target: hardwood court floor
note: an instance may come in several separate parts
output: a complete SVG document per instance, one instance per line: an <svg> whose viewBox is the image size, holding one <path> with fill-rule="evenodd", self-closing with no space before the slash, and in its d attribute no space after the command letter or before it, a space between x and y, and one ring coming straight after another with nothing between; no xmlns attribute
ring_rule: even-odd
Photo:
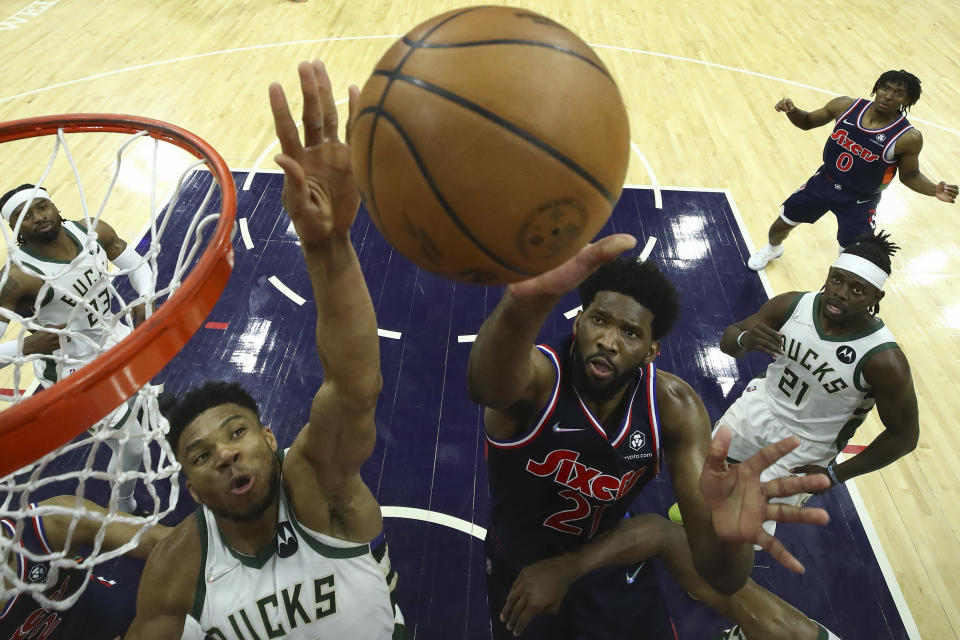
<svg viewBox="0 0 960 640"><path fill-rule="evenodd" d="M631 118L631 136L661 184L729 189L754 245L760 245L781 201L816 169L827 128L803 133L772 109L777 99L790 95L801 108L817 108L834 95L865 95L882 70L904 67L924 80L924 92L910 119L925 136L920 168L934 181L958 182L960 122L954 81L960 71L960 36L951 2L932 0L885 6L824 0L799 3L732 3L538 0L521 3L571 27L596 47L620 84ZM271 167L273 132L266 96L267 83L280 80L297 104L295 62L319 56L329 64L337 97L345 99L347 83L361 84L390 41L379 36L399 35L426 18L466 2L217 0L146 3L129 0L1 1L0 24L5 53L0 78L0 120L64 112L103 111L140 114L176 123L210 141L234 168ZM880 204L878 221L904 249L895 259L882 314L910 359L920 403L922 433L917 451L886 469L856 481L923 638L960 638L960 508L960 439L951 384L960 374L957 207L914 194L895 180ZM835 254L834 223L826 221L794 232L785 255L766 271L773 292L816 289ZM41 175L50 145L4 144L0 162L4 190ZM106 217L127 238L143 228L143 216L133 203L142 200L143 172L137 169L122 185ZM106 188L95 179L112 160L100 142L78 143L77 158L95 196ZM59 164L47 183L68 218L78 210L67 168ZM653 180L635 155L626 182L647 185ZM866 445L881 429L874 415L854 441Z"/></svg>

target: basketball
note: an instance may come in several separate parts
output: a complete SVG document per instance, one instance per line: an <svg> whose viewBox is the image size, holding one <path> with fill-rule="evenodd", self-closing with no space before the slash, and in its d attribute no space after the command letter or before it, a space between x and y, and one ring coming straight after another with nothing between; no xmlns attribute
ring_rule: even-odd
<svg viewBox="0 0 960 640"><path fill-rule="evenodd" d="M588 243L605 224L621 192L629 157L629 121L617 84L597 54L574 33L550 19L527 10L500 6L481 6L450 11L418 25L386 52L361 90L351 125L351 162L364 204L376 227L393 247L420 267L455 280L485 284L499 284L527 279L559 265Z"/></svg>

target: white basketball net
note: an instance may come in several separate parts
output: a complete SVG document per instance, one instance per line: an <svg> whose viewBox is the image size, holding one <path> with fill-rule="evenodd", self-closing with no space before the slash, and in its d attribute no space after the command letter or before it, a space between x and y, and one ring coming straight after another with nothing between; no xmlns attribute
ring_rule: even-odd
<svg viewBox="0 0 960 640"><path fill-rule="evenodd" d="M207 213L207 207L220 187L215 178L189 223L176 232L167 229L173 213L182 218L184 212L176 210L184 181L203 161L192 162L179 176L165 207L157 207L157 174L159 149L173 147L148 136L146 131L129 135L119 134L124 141L117 150L115 167L106 194L96 211L91 215L78 169L61 128L43 175L33 183L42 187L60 153L65 154L80 194L83 227L88 231L80 239L82 247L75 261L63 265L60 274L40 274L26 262L37 263L15 245L24 216L20 214L12 230L1 218L0 225L7 248L0 288L4 287L14 267L44 280L41 292L32 308L0 309L2 319L10 324L1 342L16 341L18 355L0 357L13 394L3 400L17 404L30 395L37 384L29 381L35 377L44 386L58 383L104 353L131 331L134 307L144 304L147 317L176 291L204 246L203 233L217 223L220 212ZM0 538L0 611L14 597L31 597L47 608L66 609L79 598L96 566L136 547L149 529L177 506L179 466L164 436L169 426L158 408L159 386L147 384L125 403L93 425L79 437L0 480L0 518L8 521ZM106 268L84 287L71 287L66 276L93 253L103 256L95 231L117 182L125 151L136 142L153 144L149 198L149 246L139 259L150 266L153 289L145 294L132 293L126 276L140 266L124 269ZM27 549L21 544L39 516L49 530L51 523L66 531L66 544L49 550ZM34 330L57 334L61 347L52 354L23 355L23 342ZM41 305L51 296L72 306L59 329L44 325ZM72 569L86 572L77 589L66 594L50 593L65 572ZM139 508L150 512L135 517L120 510L125 492L135 485ZM129 541L110 551L103 546L105 534L123 529ZM177 255L172 270L157 268L162 249ZM109 499L102 510L87 508L81 498L103 500L108 489ZM25 561L49 563L46 571L25 572ZM51 505L41 501L63 494L73 497ZM76 218L59 206L64 220ZM133 249L136 238L124 238ZM89 535L91 521L96 535ZM37 373L50 375L52 382Z"/></svg>

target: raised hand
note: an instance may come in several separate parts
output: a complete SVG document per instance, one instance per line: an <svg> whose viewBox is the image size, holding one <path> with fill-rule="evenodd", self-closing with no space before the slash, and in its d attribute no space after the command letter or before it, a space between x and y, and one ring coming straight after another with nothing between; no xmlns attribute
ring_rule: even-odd
<svg viewBox="0 0 960 640"><path fill-rule="evenodd" d="M553 296L562 295L575 288L601 265L612 260L625 251L636 246L636 240L633 236L625 234L615 234L601 239L584 247L574 256L557 267L531 279L511 284L509 288L513 295L519 297Z"/></svg>
<svg viewBox="0 0 960 640"><path fill-rule="evenodd" d="M282 201L294 224L304 250L308 250L333 234L347 234L356 214L361 199L353 178L348 145L339 141L337 108L333 99L330 80L322 62L316 60L311 63L303 62L298 66L300 82L303 95L303 144L292 116L282 87L277 83L270 84L269 93L275 128L283 152L274 158L285 174ZM348 89L351 115L359 93L358 87L352 86Z"/></svg>
<svg viewBox="0 0 960 640"><path fill-rule="evenodd" d="M784 353L781 347L781 334L770 326L764 323L760 323L751 328L740 336L739 343L744 349L761 351L769 355L775 359Z"/></svg>
<svg viewBox="0 0 960 640"><path fill-rule="evenodd" d="M950 203L954 203L958 193L958 186L945 183L944 181L940 181L937 185L935 194L936 198L942 201Z"/></svg>
<svg viewBox="0 0 960 640"><path fill-rule="evenodd" d="M801 442L795 437L787 438L763 448L742 463L730 465L726 460L733 434L729 426L723 425L718 428L713 439L701 473L701 490L707 506L710 510L715 531L720 538L732 542L751 542L764 548L779 562L791 571L804 573L803 565L774 537L762 529L763 521L794 522L824 525L830 520L827 511L817 508L803 508L781 503L770 503L769 498L790 496L805 492L814 493L826 488L832 483L827 476L819 474L775 479L767 482L760 482L760 474L768 467L798 446Z"/></svg>

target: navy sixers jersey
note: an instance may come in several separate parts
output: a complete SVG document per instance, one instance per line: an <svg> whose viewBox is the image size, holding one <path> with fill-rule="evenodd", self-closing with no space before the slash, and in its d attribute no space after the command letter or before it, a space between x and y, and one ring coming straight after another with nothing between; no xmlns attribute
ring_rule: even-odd
<svg viewBox="0 0 960 640"><path fill-rule="evenodd" d="M0 608L0 640L45 640L49 638L66 637L62 625L64 617L70 613L43 608L26 592L14 596ZM48 554L53 552L47 540L41 518L35 517L25 521L21 538L18 543L20 547L38 554ZM61 569L56 583L47 588L47 597L54 600L61 600L73 594L87 578L86 571L77 569L69 570ZM21 553L16 553L18 577L25 582L42 582L48 579L49 563L31 560ZM7 519L0 521L5 536L11 540L15 535L15 523Z"/></svg>
<svg viewBox="0 0 960 640"><path fill-rule="evenodd" d="M826 142L823 152L823 169L838 183L851 193L867 195L873 195L885 188L892 180L897 170L897 163L894 156L894 144L904 133L913 128L903 113L890 124L880 129L868 129L862 125L863 115L872 102L859 97L838 120L831 135Z"/></svg>
<svg viewBox="0 0 960 640"><path fill-rule="evenodd" d="M599 533L613 528L625 515L638 491L659 471L660 442L656 394L656 368L652 363L640 369L637 380L627 390L628 404L617 429L609 434L592 414L573 385L569 370L573 339L571 335L536 347L553 362L557 376L552 395L532 428L511 441L496 440L487 435L487 454L489 485L492 499L491 529L498 543L516 559L526 564L578 547Z"/></svg>

